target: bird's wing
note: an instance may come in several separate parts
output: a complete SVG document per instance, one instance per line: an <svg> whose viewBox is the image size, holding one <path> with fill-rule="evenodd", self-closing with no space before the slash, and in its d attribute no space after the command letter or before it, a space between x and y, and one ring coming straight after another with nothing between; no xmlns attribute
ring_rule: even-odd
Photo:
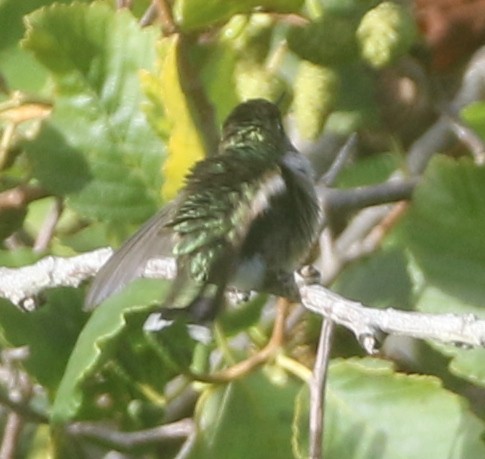
<svg viewBox="0 0 485 459"><path fill-rule="evenodd" d="M85 299L84 310L92 310L110 295L119 291L130 282L141 275L148 261L153 258L167 256L172 256L173 240L173 231L164 225L172 218L180 197L168 204L159 212L150 219L117 251L112 256L97 274L92 283Z"/></svg>
<svg viewBox="0 0 485 459"><path fill-rule="evenodd" d="M164 306L172 308L188 308L191 319L197 322L204 322L214 318L222 301L222 295L236 269L240 251L251 225L258 216L267 210L272 196L283 191L286 186L279 167L275 166L262 174L258 173L258 168L243 170L245 166L227 157L204 163L204 170L198 169L187 185L187 196L175 216L171 224L177 236L177 243L174 248L174 253L177 257L177 277L165 302ZM212 169L207 166L221 161L225 162L218 175L217 167Z"/></svg>
<svg viewBox="0 0 485 459"><path fill-rule="evenodd" d="M260 168L242 164L229 156L223 157L214 157L201 163L190 176L186 187L181 194L147 222L113 255L97 274L85 299L85 310L91 310L112 294L119 291L131 281L140 276L148 260L161 256L177 256L177 277L165 304L181 308L207 289L211 271L218 270L222 275L214 281L217 285L216 293L206 293L211 296L220 296L234 268L231 264L236 257L253 220L267 209L271 196L284 191L285 185L280 168L276 166L260 174Z"/></svg>
<svg viewBox="0 0 485 459"><path fill-rule="evenodd" d="M242 162L230 155L209 158L201 164L188 179L186 189L186 198L177 211L171 224L177 236L177 243L174 248L174 253L177 258L178 276L168 300L177 307L184 307L188 302L187 292L191 292L193 300L210 284L217 286L217 294L219 296L235 270L240 250L251 226L257 217L268 209L272 197L284 191L286 185L279 166L275 165L266 169L259 164ZM181 294L183 299L178 301Z"/></svg>

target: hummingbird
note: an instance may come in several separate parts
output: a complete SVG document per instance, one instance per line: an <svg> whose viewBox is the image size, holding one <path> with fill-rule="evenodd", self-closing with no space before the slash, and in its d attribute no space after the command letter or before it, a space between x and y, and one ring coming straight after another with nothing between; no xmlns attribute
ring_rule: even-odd
<svg viewBox="0 0 485 459"><path fill-rule="evenodd" d="M303 262L317 236L320 217L320 209L314 185L310 163L292 144L284 131L280 111L276 105L263 99L252 99L237 105L224 122L217 154L201 160L194 165L185 179L185 185L174 200L148 221L112 256L95 277L85 300L85 309L92 309L109 296L140 275L149 259L170 256L176 259L177 276L161 308L185 310L194 323L213 321L223 303L225 289L230 286L240 291L269 291L282 278L288 278Z"/></svg>

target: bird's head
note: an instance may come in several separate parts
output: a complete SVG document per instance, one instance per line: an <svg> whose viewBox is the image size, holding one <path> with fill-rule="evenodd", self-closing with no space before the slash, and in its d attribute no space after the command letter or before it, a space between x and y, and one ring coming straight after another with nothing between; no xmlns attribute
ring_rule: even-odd
<svg viewBox="0 0 485 459"><path fill-rule="evenodd" d="M251 99L239 105L233 110L224 123L223 128L221 147L222 149L243 146L253 146L257 148L262 144L268 149L274 149L283 153L289 145L289 141L285 133L282 123L280 111L276 105L264 99Z"/></svg>

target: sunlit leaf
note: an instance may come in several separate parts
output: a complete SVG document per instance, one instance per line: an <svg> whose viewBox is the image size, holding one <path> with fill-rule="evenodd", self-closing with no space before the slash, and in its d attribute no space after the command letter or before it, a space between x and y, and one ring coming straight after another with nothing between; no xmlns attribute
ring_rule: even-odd
<svg viewBox="0 0 485 459"><path fill-rule="evenodd" d="M393 248L380 250L371 257L355 262L344 270L332 288L347 298L362 302L367 306L376 307L391 307L401 309L407 309L411 306L412 292L412 284L407 269L407 259L403 253Z"/></svg>
<svg viewBox="0 0 485 459"><path fill-rule="evenodd" d="M474 129L475 129L482 139L485 139L485 104L482 102L475 102L466 107L462 110L461 114L464 120Z"/></svg>
<svg viewBox="0 0 485 459"><path fill-rule="evenodd" d="M61 288L45 292L45 302L42 307L31 313L23 313L15 306L4 300L0 301L0 326L3 330L4 337L14 346L29 346L29 357L25 364L31 374L45 387L54 393L62 377L66 365L79 333L85 321L85 315L81 312L82 296L80 291L72 288Z"/></svg>
<svg viewBox="0 0 485 459"><path fill-rule="evenodd" d="M273 457L280 459L291 458L291 426L294 398L301 384L289 378L276 382L263 373L258 373L224 386L211 388L204 393L197 407L198 411L199 434L194 448L188 457L200 459L222 457L229 459L239 459L247 457L254 459Z"/></svg>
<svg viewBox="0 0 485 459"><path fill-rule="evenodd" d="M457 160L439 157L433 160L416 192L405 226L403 235L412 255L415 265L412 275L417 281L417 297L416 308L421 311L433 313L473 314L479 317L485 317L485 285L483 281L483 273L485 269L485 240L483 236L483 230L485 223L485 169L476 165L469 159ZM485 384L485 374L482 370L485 354L483 350L470 351L442 345L437 347L447 355L454 356L450 367L455 373L474 382Z"/></svg>
<svg viewBox="0 0 485 459"><path fill-rule="evenodd" d="M44 187L56 194L69 195L69 205L83 215L98 219L140 221L154 212L159 201L160 179L160 166L163 155L163 145L148 124L140 106L144 99L138 77L138 70L152 68L155 58L155 44L158 33L154 28L142 29L127 11L115 11L103 4L97 3L90 6L81 4L57 5L39 10L27 17L28 31L23 44L50 73L56 85L58 95L52 117L45 123L38 137L26 145L33 167L34 173Z"/></svg>
<svg viewBox="0 0 485 459"><path fill-rule="evenodd" d="M431 459L454 458L477 458L485 454L485 446L480 438L485 428L485 424L472 413L464 400L445 390L436 378L426 376L410 375L395 372L390 363L371 359L354 359L345 361L336 361L331 365L329 384L327 391L325 414L326 421L325 444L325 456L334 457L368 459L403 459L413 457L427 457ZM308 424L308 409L307 394L299 397L300 408L295 422L300 436L299 449L301 457L309 457L305 452ZM429 439L441 439L436 442Z"/></svg>
<svg viewBox="0 0 485 459"><path fill-rule="evenodd" d="M168 140L168 156L163 168L165 180L163 188L163 194L166 199L172 198L181 186L189 168L195 162L205 156L206 151L201 124L200 114L195 112L186 94L187 77L180 65L182 49L181 38L176 36L166 39L160 48L159 63L159 70L157 74L151 74L145 73L143 79L146 90L151 96L152 112L157 113L165 113L166 121L158 129L161 134L165 129Z"/></svg>
<svg viewBox="0 0 485 459"><path fill-rule="evenodd" d="M27 91L36 91L42 88L45 84L47 75L44 69L24 50L19 46L19 42L25 31L25 25L23 21L23 16L43 6L53 3L56 0L23 0L20 2L16 0L1 0L0 5L0 71L11 89ZM66 3L71 0L61 0L56 3Z"/></svg>
<svg viewBox="0 0 485 459"><path fill-rule="evenodd" d="M127 316L139 312L147 312L153 308L153 303L162 300L169 283L159 280L149 282L145 279L134 283L121 293L110 298L100 305L94 312L82 330L71 354L52 408L52 419L56 422L64 422L76 416L83 402L83 393L82 386L89 376L93 375L105 362L120 350L120 338L126 330L127 324Z"/></svg>
<svg viewBox="0 0 485 459"><path fill-rule="evenodd" d="M485 286L482 273L485 266L485 240L482 229L485 225L485 169L476 165L469 159L457 160L442 157L438 157L433 160L415 193L405 229L412 253L425 276L426 280L449 294L482 308L485 295Z"/></svg>

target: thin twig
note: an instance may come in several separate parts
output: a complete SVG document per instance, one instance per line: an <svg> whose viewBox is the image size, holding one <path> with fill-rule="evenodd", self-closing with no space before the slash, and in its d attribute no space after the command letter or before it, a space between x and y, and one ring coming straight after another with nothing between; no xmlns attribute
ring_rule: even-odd
<svg viewBox="0 0 485 459"><path fill-rule="evenodd" d="M435 154L448 148L456 142L456 138L451 129L448 117L450 113L457 116L461 109L470 103L481 99L485 85L485 46L481 47L470 60L462 80L462 84L457 94L446 110L446 114L441 116L426 132L413 143L407 156L407 165L409 172L413 175L419 175L424 171L429 161Z"/></svg>
<svg viewBox="0 0 485 459"><path fill-rule="evenodd" d="M354 155L357 147L358 137L356 133L352 133L349 137L345 143L340 149L336 157L332 163L328 171L324 174L320 180L326 187L331 186L335 184L336 180L350 158Z"/></svg>
<svg viewBox="0 0 485 459"><path fill-rule="evenodd" d="M392 206L379 222L369 232L366 236L359 241L357 241L350 245L341 256L342 263L345 264L358 259L364 256L372 253L379 248L385 237L397 224L405 213L409 206L409 202L405 201L401 201Z"/></svg>
<svg viewBox="0 0 485 459"><path fill-rule="evenodd" d="M324 410L326 386L331 350L331 345L332 337L335 325L331 319L325 319L322 324L319 341L316 359L310 384L310 405L309 428L310 433L309 442L310 459L323 459L324 430L325 420Z"/></svg>
<svg viewBox="0 0 485 459"><path fill-rule="evenodd" d="M324 318L321 328L316 358L310 383L310 400L309 433L310 459L323 459L323 453L322 446L324 442L325 414L324 412L325 400L325 394L327 385L328 371L332 346L332 337L335 326L331 319ZM357 144L357 136L354 132L348 139L342 147L337 155L330 168L320 181L323 185L326 199L323 206L329 208L329 194L332 190L328 188L334 184L350 157L354 154ZM327 242L327 247L323 248L326 261L328 251L334 251L333 239L326 226L328 222L328 213L322 220L320 225L321 241ZM326 281L330 281L329 277Z"/></svg>
<svg viewBox="0 0 485 459"><path fill-rule="evenodd" d="M4 169L9 161L9 157L10 147L13 141L17 125L13 122L7 122L0 139L0 170Z"/></svg>
<svg viewBox="0 0 485 459"><path fill-rule="evenodd" d="M363 251L363 244L368 236L393 209L393 205L381 205L364 209L352 220L332 245L332 250L328 252L330 255L325 254L325 259L321 263L323 268L321 273L322 285L330 285L335 279L349 261L356 259L359 253L366 254L370 253L368 247Z"/></svg>
<svg viewBox="0 0 485 459"><path fill-rule="evenodd" d="M116 0L115 3L115 7L118 9L127 8L127 9L131 8L132 4L132 0Z"/></svg>
<svg viewBox="0 0 485 459"><path fill-rule="evenodd" d="M18 185L17 187L6 190L0 193L0 210L13 209L19 209L24 207L31 202L48 196L48 194L46 190L38 186L24 185Z"/></svg>
<svg viewBox="0 0 485 459"><path fill-rule="evenodd" d="M9 99L0 103L0 120L11 122L17 125L25 121L35 120L34 119L40 120L49 116L52 110L53 105L51 101L39 97L26 94L19 91L13 91Z"/></svg>
<svg viewBox="0 0 485 459"><path fill-rule="evenodd" d="M13 459L16 455L16 448L18 445L18 439L20 435L22 430L23 424L22 418L15 412L9 413L4 429L3 438L0 447L0 459Z"/></svg>
<svg viewBox="0 0 485 459"><path fill-rule="evenodd" d="M277 312L272 334L270 339L265 347L250 357L230 367L215 373L206 375L190 374L191 377L199 381L211 383L226 383L242 377L253 371L257 368L262 365L275 356L276 353L281 346L284 339L285 327L285 322L289 305L289 301L281 296L277 303Z"/></svg>
<svg viewBox="0 0 485 459"><path fill-rule="evenodd" d="M140 26L142 27L146 27L150 25L154 22L158 15L158 11L154 1L152 1L139 21Z"/></svg>
<svg viewBox="0 0 485 459"><path fill-rule="evenodd" d="M39 411L31 406L26 402L19 402L12 399L5 393L0 386L0 404L6 406L11 410L19 415L26 420L33 422L42 424L46 424L50 421L46 414Z"/></svg>
<svg viewBox="0 0 485 459"><path fill-rule="evenodd" d="M58 222L62 214L63 208L63 199L57 196L54 201L53 205L43 222L34 244L33 249L34 253L41 253L46 250L54 234L55 229Z"/></svg>
<svg viewBox="0 0 485 459"><path fill-rule="evenodd" d="M468 148L475 160L476 164L480 165L484 164L485 160L485 146L484 142L477 133L454 116L450 115L449 120L450 128L460 141L464 143Z"/></svg>
<svg viewBox="0 0 485 459"><path fill-rule="evenodd" d="M191 454L195 443L197 438L197 433L195 429L194 430L191 435L189 435L184 443L180 449L175 459L185 459L191 457Z"/></svg>
<svg viewBox="0 0 485 459"><path fill-rule="evenodd" d="M172 12L171 6L167 0L154 0L153 2L158 12L158 14L161 20L162 26L162 30L165 36L169 36L177 32L178 28L174 20Z"/></svg>
<svg viewBox="0 0 485 459"><path fill-rule="evenodd" d="M154 428L131 432L122 432L112 429L100 424L84 422L74 423L67 427L67 431L70 435L95 441L118 450L128 450L142 446L183 440L190 436L193 432L195 427L192 419L187 418L176 422L159 426Z"/></svg>
<svg viewBox="0 0 485 459"><path fill-rule="evenodd" d="M169 423L177 421L186 416L190 416L191 413L193 413L195 405L200 395L200 394L193 386L192 381L193 380L180 375L166 385L165 390L166 405L164 409L164 415L163 419L165 423ZM175 390L176 394L170 393L170 390L174 384L180 386Z"/></svg>
<svg viewBox="0 0 485 459"><path fill-rule="evenodd" d="M354 188L352 189L326 190L324 198L326 205L333 212L347 212L372 206L399 201L411 198L413 192L418 182L418 179L402 179L396 180L394 179L381 184Z"/></svg>

